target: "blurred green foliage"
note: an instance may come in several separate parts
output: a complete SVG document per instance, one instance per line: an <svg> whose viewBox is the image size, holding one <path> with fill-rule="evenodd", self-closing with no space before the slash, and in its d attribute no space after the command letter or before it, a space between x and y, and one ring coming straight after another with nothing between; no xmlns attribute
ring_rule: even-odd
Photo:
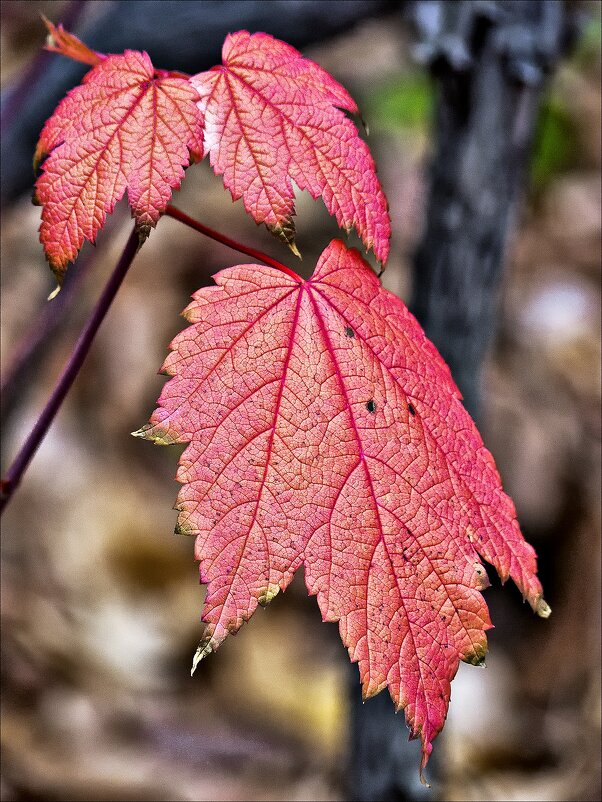
<svg viewBox="0 0 602 802"><path fill-rule="evenodd" d="M375 87L366 99L364 106L371 124L376 129L390 133L424 135L430 131L433 117L436 91L434 84L426 71L415 69L397 75ZM579 166L579 139L578 124L573 111L553 84L541 105L535 132L529 172L529 185L531 194L538 197L555 177ZM601 14L592 14L584 28L568 63L569 68L581 73L599 70L602 37Z"/></svg>
<svg viewBox="0 0 602 802"><path fill-rule="evenodd" d="M407 130L421 133L427 130L430 124L434 103L435 90L432 82L425 72L414 71L401 74L376 87L367 99L367 117L375 128L387 131Z"/></svg>
<svg viewBox="0 0 602 802"><path fill-rule="evenodd" d="M579 135L579 123L574 110L553 84L541 105L533 145L530 169L530 189L532 194L538 195L547 188L554 177L579 166L581 157ZM579 73L589 73L600 70L600 56L602 44L601 14L594 14L585 24L581 35L567 64L569 70Z"/></svg>
<svg viewBox="0 0 602 802"><path fill-rule="evenodd" d="M602 49L602 16L599 12L592 15L586 23L571 58L571 62L575 68L581 71L599 70L600 60L600 53Z"/></svg>
<svg viewBox="0 0 602 802"><path fill-rule="evenodd" d="M552 91L542 102L537 123L532 151L529 183L531 191L537 195L547 187L553 178L576 166L578 149L578 134L576 122L560 97Z"/></svg>
<svg viewBox="0 0 602 802"><path fill-rule="evenodd" d="M435 87L428 74L419 70L401 74L376 87L366 101L367 116L373 128L394 133L413 133L419 136L430 130L435 101ZM530 190L538 195L554 177L574 167L577 163L578 143L577 125L562 98L553 89L542 101L535 134L530 169ZM587 34L583 41L584 52L592 53L592 34Z"/></svg>

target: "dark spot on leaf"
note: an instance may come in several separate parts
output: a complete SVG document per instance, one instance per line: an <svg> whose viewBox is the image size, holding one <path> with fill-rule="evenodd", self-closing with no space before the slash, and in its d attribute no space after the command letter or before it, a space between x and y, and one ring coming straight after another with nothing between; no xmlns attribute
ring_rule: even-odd
<svg viewBox="0 0 602 802"><path fill-rule="evenodd" d="M367 402L366 406L367 410L371 413L374 413L376 409L376 405L373 399L371 399Z"/></svg>
<svg viewBox="0 0 602 802"><path fill-rule="evenodd" d="M416 411L412 403L408 403L408 409L411 415L415 417Z"/></svg>
<svg viewBox="0 0 602 802"><path fill-rule="evenodd" d="M354 330L350 327L348 327L350 326L346 327L345 332L346 336L350 338L354 338L355 336Z"/></svg>

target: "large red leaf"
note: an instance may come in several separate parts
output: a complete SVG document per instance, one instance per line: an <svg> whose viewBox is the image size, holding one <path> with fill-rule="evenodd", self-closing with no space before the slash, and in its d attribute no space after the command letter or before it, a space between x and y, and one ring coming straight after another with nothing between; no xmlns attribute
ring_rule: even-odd
<svg viewBox="0 0 602 802"><path fill-rule="evenodd" d="M460 659L477 664L485 657L489 614L480 591L489 583L478 555L493 564L504 581L510 575L535 610L545 617L550 611L542 598L534 551L521 536L512 501L504 494L494 463L464 407L445 363L401 301L385 290L357 252L334 240L323 253L312 278L304 283L265 266L243 265L217 273L216 286L198 291L184 315L192 325L175 338L163 370L173 378L166 384L150 422L136 434L159 443L189 443L179 462L178 532L195 534L202 581L209 584L202 619L208 626L194 663L214 650L252 614L258 604L265 604L289 584L295 571L304 564L308 591L317 596L324 620L339 621L341 637L359 667L365 698L388 686L397 708L404 708L413 735L422 737L424 765L445 719L453 677Z"/></svg>
<svg viewBox="0 0 602 802"><path fill-rule="evenodd" d="M89 50L75 37L51 26L51 49L77 59L99 62L85 75L82 85L72 89L59 105L44 127L33 162L38 163L48 154L36 184L36 199L43 206L40 238L51 266L60 280L69 262L74 260L85 239L94 241L106 218L126 190L141 237L146 237L169 201L173 190L179 186L190 158L199 159L202 153L202 119L196 104L199 96L185 77L155 70L147 53L127 50L124 54L104 56Z"/></svg>
<svg viewBox="0 0 602 802"><path fill-rule="evenodd" d="M316 198L322 196L329 211L346 231L355 227L368 248L373 248L378 259L384 263L389 253L390 225L387 206L368 147L359 137L356 128L340 109L357 113L357 106L344 88L315 63L302 57L294 48L266 34L240 31L227 37L223 47L223 65L190 78L202 97L199 105L205 120L205 148L215 172L221 175L234 200L242 197L247 212L294 247L294 194L292 181Z"/></svg>

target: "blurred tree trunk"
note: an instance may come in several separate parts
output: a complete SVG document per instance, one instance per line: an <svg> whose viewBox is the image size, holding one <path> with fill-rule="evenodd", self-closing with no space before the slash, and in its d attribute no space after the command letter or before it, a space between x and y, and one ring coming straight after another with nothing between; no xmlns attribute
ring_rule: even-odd
<svg viewBox="0 0 602 802"><path fill-rule="evenodd" d="M435 155L432 166L425 230L415 258L413 311L446 360L473 416L478 415L481 369L496 326L497 298L503 270L506 241L515 221L543 83L558 58L567 39L564 6L559 0L505 0L496 2L416 3L413 15L424 40L418 52L431 67L438 84ZM431 33L435 8L440 30Z"/></svg>
<svg viewBox="0 0 602 802"><path fill-rule="evenodd" d="M472 415L478 416L482 365L496 327L497 297L503 270L505 245L516 217L542 86L569 40L565 5L558 0L500 0L491 3L480 0L419 0L410 5L409 13L418 35L417 57L430 67L438 88L435 128L436 148L432 164L424 233L415 256L412 310L444 357ZM403 722L393 714L393 705L385 692L362 707L355 668L350 693L353 717L349 788L353 800L388 802L434 798L418 784L418 750L410 750L405 742ZM426 774L433 780L437 774L437 763L432 759Z"/></svg>

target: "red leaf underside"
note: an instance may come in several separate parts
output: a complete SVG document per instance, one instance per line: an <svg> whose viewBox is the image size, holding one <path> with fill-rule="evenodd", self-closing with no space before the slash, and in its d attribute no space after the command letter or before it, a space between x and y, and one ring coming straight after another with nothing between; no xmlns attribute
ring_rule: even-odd
<svg viewBox="0 0 602 802"><path fill-rule="evenodd" d="M36 198L43 207L40 237L50 264L60 281L69 263L74 260L85 239L94 241L106 218L126 190L141 237L147 236L170 200L173 189L178 188L191 157L198 160L202 152L201 116L196 104L199 95L185 78L155 71L147 53L127 50L123 55L109 55L86 74L82 85L68 92L44 127L36 151L34 163L38 163L48 154L36 184ZM71 51L78 40L69 34L65 54L76 58Z"/></svg>
<svg viewBox="0 0 602 802"><path fill-rule="evenodd" d="M355 126L342 110L357 113L357 106L347 92L325 71L290 46L264 33L251 34L241 31L227 36L223 49L223 65L194 76L191 81L201 96L199 106L205 121L205 152L209 153L211 164L235 199L242 198L248 213L294 247L294 182L301 189L308 190L314 198L322 197L328 210L347 231L354 227L368 249L372 247L379 261L385 262L389 253L390 224L387 206L368 147L359 137Z"/></svg>
<svg viewBox="0 0 602 802"><path fill-rule="evenodd" d="M491 625L481 590L489 584L480 557L492 564L504 580L510 575L538 614L549 615L536 574L535 553L521 535L512 502L504 493L494 463L464 407L445 363L401 301L383 288L359 254L335 240L325 250L311 279L303 283L266 266L243 265L222 271L215 278L217 286L198 291L184 314L191 325L175 338L163 368L169 376L150 423L136 434L162 444L189 443L179 462L178 531L195 535L201 580L208 584L203 616L207 631L194 660L198 662L289 584L295 571L303 564L309 593L316 594L324 621L338 621L342 640L358 665L365 698L387 687L397 707L404 708L412 736L422 738L423 767L446 717L452 680L460 660L481 663L486 651L486 631Z"/></svg>

